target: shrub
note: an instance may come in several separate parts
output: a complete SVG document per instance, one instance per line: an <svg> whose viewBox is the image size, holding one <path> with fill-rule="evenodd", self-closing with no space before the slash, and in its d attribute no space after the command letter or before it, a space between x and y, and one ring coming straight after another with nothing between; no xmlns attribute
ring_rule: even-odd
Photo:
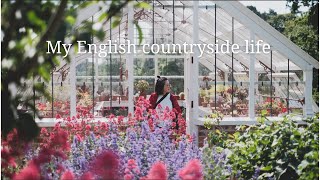
<svg viewBox="0 0 320 180"><path fill-rule="evenodd" d="M281 121L270 121L264 117L260 119L258 123L247 128L243 127L239 128L244 131L242 135L238 132L234 134L234 139L229 140L228 147L232 153L228 158L234 172L241 171L241 178L248 179L252 178L257 179L319 179L319 161L318 157L319 145L319 118L318 115L313 118L305 120L307 127L299 127L291 116L284 117Z"/></svg>

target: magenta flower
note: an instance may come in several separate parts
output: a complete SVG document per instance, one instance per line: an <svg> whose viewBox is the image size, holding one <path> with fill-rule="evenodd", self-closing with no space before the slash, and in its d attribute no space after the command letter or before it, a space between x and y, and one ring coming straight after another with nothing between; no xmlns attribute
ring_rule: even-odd
<svg viewBox="0 0 320 180"><path fill-rule="evenodd" d="M68 170L69 171L64 172L64 174L62 174L61 179L62 180L74 180L74 176L72 172Z"/></svg>
<svg viewBox="0 0 320 180"><path fill-rule="evenodd" d="M13 180L22 180L20 179L29 180L40 180L40 172L39 168L34 161L30 161L28 165L17 174L14 176Z"/></svg>
<svg viewBox="0 0 320 180"><path fill-rule="evenodd" d="M162 162L155 162L157 163L153 164L152 168L150 169L149 174L145 177L141 179L148 180L156 180L154 179L161 180L166 180L167 178L167 172L165 164Z"/></svg>
<svg viewBox="0 0 320 180"><path fill-rule="evenodd" d="M179 177L183 180L201 180L203 179L201 163L200 162L198 159L194 159L190 161L189 161L187 165L184 168L179 171Z"/></svg>
<svg viewBox="0 0 320 180"><path fill-rule="evenodd" d="M119 163L118 158L113 152L109 151L105 151L103 152L95 158L95 159L91 164L91 172L97 175L102 177L102 179L119 179L118 175Z"/></svg>

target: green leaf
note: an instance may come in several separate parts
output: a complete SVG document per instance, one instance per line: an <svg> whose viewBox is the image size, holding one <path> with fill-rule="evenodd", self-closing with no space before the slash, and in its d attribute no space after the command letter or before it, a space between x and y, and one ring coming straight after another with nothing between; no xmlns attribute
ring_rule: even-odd
<svg viewBox="0 0 320 180"><path fill-rule="evenodd" d="M230 134L228 134L228 136L230 139L234 139L234 136Z"/></svg>
<svg viewBox="0 0 320 180"><path fill-rule="evenodd" d="M104 12L99 16L98 21L100 22L104 20L108 17L108 14L105 12Z"/></svg>
<svg viewBox="0 0 320 180"><path fill-rule="evenodd" d="M149 3L144 2L140 2L134 5L135 9L136 8L151 9L151 7Z"/></svg>
<svg viewBox="0 0 320 180"><path fill-rule="evenodd" d="M308 161L304 160L299 164L298 169L300 170L297 172L300 172L307 167L310 163Z"/></svg>
<svg viewBox="0 0 320 180"><path fill-rule="evenodd" d="M219 129L216 129L216 133L220 135L221 135L221 133Z"/></svg>
<svg viewBox="0 0 320 180"><path fill-rule="evenodd" d="M46 27L46 23L36 15L34 11L29 11L27 14L28 19L30 22L30 23L41 27L41 30L44 31Z"/></svg>
<svg viewBox="0 0 320 180"><path fill-rule="evenodd" d="M272 166L267 166L260 169L262 171L270 171L272 168Z"/></svg>
<svg viewBox="0 0 320 180"><path fill-rule="evenodd" d="M278 145L278 140L276 139L275 138L271 146L272 147L273 147L277 145Z"/></svg>
<svg viewBox="0 0 320 180"><path fill-rule="evenodd" d="M74 25L76 21L76 20L72 15L71 17L70 15L66 17L66 23L67 21L70 25Z"/></svg>
<svg viewBox="0 0 320 180"><path fill-rule="evenodd" d="M38 70L39 74L47 81L51 80L50 79L50 73L44 66L40 66Z"/></svg>
<svg viewBox="0 0 320 180"><path fill-rule="evenodd" d="M141 45L143 38L143 33L141 28L136 21L135 24L137 28L139 36L139 45Z"/></svg>
<svg viewBox="0 0 320 180"><path fill-rule="evenodd" d="M86 1L82 3L79 5L79 8L85 8L95 3L97 3L97 1Z"/></svg>
<svg viewBox="0 0 320 180"><path fill-rule="evenodd" d="M118 19L113 20L111 27L114 28L118 26L120 24L121 20L120 18L116 18Z"/></svg>

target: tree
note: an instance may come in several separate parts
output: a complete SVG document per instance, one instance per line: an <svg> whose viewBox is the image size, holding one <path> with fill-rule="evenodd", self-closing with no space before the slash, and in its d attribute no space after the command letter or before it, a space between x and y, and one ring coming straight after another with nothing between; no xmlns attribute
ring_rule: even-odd
<svg viewBox="0 0 320 180"><path fill-rule="evenodd" d="M319 60L319 53L318 49L319 45L319 23L318 25L319 17L319 5L318 1L308 0L299 1L295 0L288 0L288 6L291 7L291 13L287 14L279 14L272 12L274 10L269 10L269 13L260 13L256 8L252 6L248 6L249 9L269 23L272 26L288 38L311 56L317 60ZM316 68L313 71L314 76L313 80L314 94L314 100L318 103L319 98L317 94L319 90L319 72ZM310 7L308 11L304 13L298 10L301 6L305 6Z"/></svg>
<svg viewBox="0 0 320 180"><path fill-rule="evenodd" d="M78 10L86 7L96 2L83 0L75 1L61 0L60 2L56 1L29 1L18 0L14 1L1 1L2 11L2 22L1 26L2 34L2 45L1 49L2 53L1 60L2 68L1 75L2 117L1 126L2 136L6 136L9 131L16 127L20 136L27 140L31 139L37 135L39 130L31 114L22 114L16 110L22 95L20 94L15 94L16 89L25 89L23 83L36 77L40 77L47 82L50 80L50 74L54 68L58 66L62 60L69 62L69 57L64 59L58 54L46 54L47 49L46 41L50 41L54 44L58 41L66 42L69 39L68 43L72 44L78 40L85 40L90 43L91 34L101 40L104 38L105 33L102 28L112 17L112 27L117 26L120 21L121 9L125 7L130 0L123 1L119 0L106 1L101 5L109 7L106 11L102 13L97 22L92 22L89 20L84 20L78 28L74 28ZM40 95L50 98L44 87L37 84L33 84L33 91ZM35 111L32 97L28 97L27 105ZM140 7L145 7L144 3L136 3L135 6ZM101 25L100 28L93 28L95 25ZM64 50L61 55L64 55Z"/></svg>
<svg viewBox="0 0 320 180"><path fill-rule="evenodd" d="M291 40L308 53L314 58L319 61L319 4L319 0L304 0L300 1L296 0L287 0L289 6L293 14L299 14L302 16L287 23L287 30L284 34ZM319 104L319 70L314 68L313 71L314 76L313 79L313 89L314 87L313 97L316 103ZM310 8L306 13L302 13L299 8L303 6ZM290 31L290 29L295 29L295 31Z"/></svg>
<svg viewBox="0 0 320 180"><path fill-rule="evenodd" d="M294 14L304 14L300 11L300 7L305 6L305 7L309 7L309 9L307 13L308 20L308 24L313 26L312 27L318 32L315 34L318 34L319 30L319 1L317 0L287 0L287 7L288 5L291 9L291 13Z"/></svg>

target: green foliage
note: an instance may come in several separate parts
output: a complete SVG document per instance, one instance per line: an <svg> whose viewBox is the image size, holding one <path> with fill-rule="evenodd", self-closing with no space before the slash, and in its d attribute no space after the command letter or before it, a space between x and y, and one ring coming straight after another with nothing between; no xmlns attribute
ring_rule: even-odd
<svg viewBox="0 0 320 180"><path fill-rule="evenodd" d="M225 149L227 142L226 140L228 139L228 134L224 132L219 130L219 126L220 122L223 118L223 114L219 113L213 113L210 115L205 117L204 127L207 129L211 130L215 127L215 131L211 131L208 135L207 141L204 146L202 152L203 153L202 157L202 161L204 168L204 176L208 179L216 180L219 179L223 180L228 178L231 174L231 167L227 165L226 166L227 160L225 157L227 152ZM219 154L219 156L216 155Z"/></svg>
<svg viewBox="0 0 320 180"><path fill-rule="evenodd" d="M290 21L286 22L286 27L284 31L284 35L285 35L292 41L302 49L308 53L310 55L316 59L318 59L319 53L318 48L319 42L319 38L318 33L317 33L313 30L312 26L308 25L308 21L307 16L302 16Z"/></svg>
<svg viewBox="0 0 320 180"><path fill-rule="evenodd" d="M215 146L217 147L226 148L228 143L228 139L231 138L233 138L234 137L228 134L221 128L220 123L221 122L223 118L223 114L217 112L205 117L204 127L207 129L212 130L208 135L207 142L208 140L208 145L211 147Z"/></svg>
<svg viewBox="0 0 320 180"><path fill-rule="evenodd" d="M319 1L317 0L299 0L301 1L293 0L287 0L288 4L288 5L291 9L291 13L296 14L297 14L301 13L300 8L301 7L308 7L309 9L307 13L308 20L308 24L313 26L314 30L316 30L316 31L318 35L319 27Z"/></svg>
<svg viewBox="0 0 320 180"><path fill-rule="evenodd" d="M260 174L258 179L276 178L277 179L319 179L319 161L318 157L319 147L319 118L318 115L312 118L305 120L307 127L298 127L294 120L289 116L280 121L270 121L264 117L259 120L257 124L249 127L244 130L243 134L234 135L234 139L228 143L227 147L232 153L228 158L234 172L235 174L239 169L241 172L241 178L248 179L254 176L257 168L260 169Z"/></svg>
<svg viewBox="0 0 320 180"><path fill-rule="evenodd" d="M147 76L145 75L153 76L154 74L155 69L154 60L152 58L148 59L142 59L136 58L134 61L134 75L137 76Z"/></svg>
<svg viewBox="0 0 320 180"><path fill-rule="evenodd" d="M170 60L169 61L162 59L163 60L159 61L159 67L161 71L161 75L169 76L174 75L183 75L184 69L184 61L180 59Z"/></svg>
<svg viewBox="0 0 320 180"><path fill-rule="evenodd" d="M319 90L315 88L313 90L313 99L319 106Z"/></svg>

